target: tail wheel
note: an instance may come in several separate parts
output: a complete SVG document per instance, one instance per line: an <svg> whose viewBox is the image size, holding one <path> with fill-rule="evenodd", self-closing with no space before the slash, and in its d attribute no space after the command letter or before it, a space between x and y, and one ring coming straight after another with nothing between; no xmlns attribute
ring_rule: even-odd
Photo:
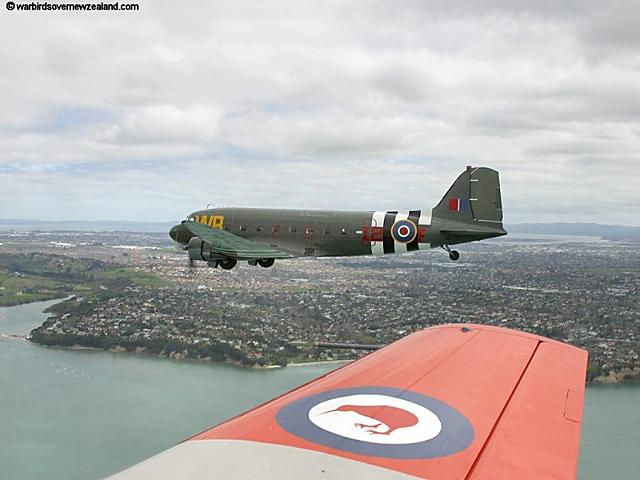
<svg viewBox="0 0 640 480"><path fill-rule="evenodd" d="M443 244L442 246L441 244L441 248L448 252L449 256L449 258L453 261L457 261L460 257L459 251L453 250L447 244Z"/></svg>
<svg viewBox="0 0 640 480"><path fill-rule="evenodd" d="M258 260L258 263L261 267L268 268L274 265L275 259L271 258L267 258L269 259L262 259Z"/></svg>
<svg viewBox="0 0 640 480"><path fill-rule="evenodd" d="M219 262L220 267L226 270L230 270L234 268L237 264L237 260L229 258L226 259Z"/></svg>

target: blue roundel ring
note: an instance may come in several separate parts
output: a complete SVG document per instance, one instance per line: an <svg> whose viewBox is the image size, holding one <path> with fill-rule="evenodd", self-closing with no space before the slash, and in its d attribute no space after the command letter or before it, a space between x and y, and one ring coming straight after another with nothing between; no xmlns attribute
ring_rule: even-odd
<svg viewBox="0 0 640 480"><path fill-rule="evenodd" d="M416 237L417 233L417 228L416 224L412 221L407 219L408 220L399 220L394 223L391 229L391 234L394 240L401 243L409 243L413 241Z"/></svg>
<svg viewBox="0 0 640 480"><path fill-rule="evenodd" d="M369 456L400 459L427 459L451 455L466 449L473 441L475 437L474 429L466 417L449 405L437 399L406 390L388 387L360 387L337 389L301 398L281 408L276 415L276 422L286 431L303 439L338 450ZM438 417L441 423L441 431L434 437L425 441L403 444L383 444L363 441L338 435L323 429L310 421L309 413L312 408L322 402L340 397L359 394L375 394L399 398L419 405L429 410Z"/></svg>

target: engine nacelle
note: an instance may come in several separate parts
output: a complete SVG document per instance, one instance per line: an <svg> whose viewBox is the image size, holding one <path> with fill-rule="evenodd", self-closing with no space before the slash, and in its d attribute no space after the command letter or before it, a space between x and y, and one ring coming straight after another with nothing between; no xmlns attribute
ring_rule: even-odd
<svg viewBox="0 0 640 480"><path fill-rule="evenodd" d="M212 259L210 245L198 237L194 237L189 240L187 249L190 260L208 261Z"/></svg>

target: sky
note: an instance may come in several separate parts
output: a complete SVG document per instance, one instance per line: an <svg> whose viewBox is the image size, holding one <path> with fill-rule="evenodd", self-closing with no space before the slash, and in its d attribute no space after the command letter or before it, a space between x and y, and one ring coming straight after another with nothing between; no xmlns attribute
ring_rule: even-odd
<svg viewBox="0 0 640 480"><path fill-rule="evenodd" d="M493 167L500 171L505 222L592 222L640 226L640 33L637 1L476 0L332 1L185 1L141 0L138 12L32 12L0 10L0 218L173 221L184 218L191 211L212 205L377 210L431 209L466 165Z"/></svg>

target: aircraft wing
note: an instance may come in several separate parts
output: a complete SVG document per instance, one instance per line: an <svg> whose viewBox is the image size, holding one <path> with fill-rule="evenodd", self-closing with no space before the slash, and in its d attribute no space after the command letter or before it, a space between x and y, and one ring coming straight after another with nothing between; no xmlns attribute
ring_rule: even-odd
<svg viewBox="0 0 640 480"><path fill-rule="evenodd" d="M186 220L181 223L189 229L192 233L208 243L213 253L226 257L238 260L255 260L269 258L279 259L288 258L293 258L290 254L241 237L222 229L213 228L193 221Z"/></svg>
<svg viewBox="0 0 640 480"><path fill-rule="evenodd" d="M538 336L495 327L472 325L445 325L420 331L208 430L111 478L116 479L306 479L352 479L511 480L575 479L582 417L587 351Z"/></svg>

